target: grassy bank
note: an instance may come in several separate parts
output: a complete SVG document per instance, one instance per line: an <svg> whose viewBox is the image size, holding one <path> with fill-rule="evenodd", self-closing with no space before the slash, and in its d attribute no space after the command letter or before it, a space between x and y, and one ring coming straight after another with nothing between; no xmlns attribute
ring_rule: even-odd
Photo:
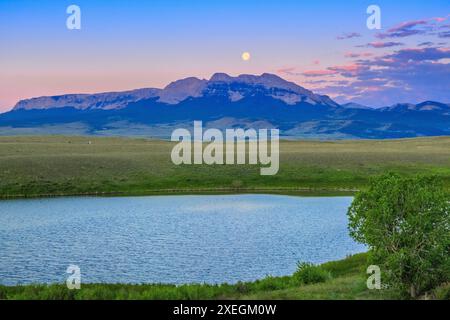
<svg viewBox="0 0 450 320"><path fill-rule="evenodd" d="M8 287L0 286L0 299L387 299L395 297L395 293L385 290L368 290L366 286L366 277L364 272L366 265L366 254L359 254L340 261L325 263L321 267L332 275L326 282L307 285L300 285L293 276L278 277L269 277L253 282L230 285L226 284L218 285L193 284L180 286L157 284L134 285L120 284L82 284L81 290L68 290L65 285L35 285Z"/></svg>
<svg viewBox="0 0 450 320"><path fill-rule="evenodd" d="M376 299L397 299L401 296L396 291L388 289L376 290L367 289L366 281L367 255L363 253L347 257L346 259L325 263L319 267L331 276L324 282L302 285L295 276L270 277L252 282L238 283L233 285L225 284L217 285L195 284L182 285L146 284L139 285L125 284L82 284L81 290L68 290L65 285L32 285L7 287L0 285L0 299L57 299L75 299L79 300L100 299L155 299L159 300L172 299L192 300L203 299L286 299L290 300L307 299L353 299L357 300ZM450 299L450 284L439 288L430 293L429 297L436 299Z"/></svg>
<svg viewBox="0 0 450 320"><path fill-rule="evenodd" d="M327 194L348 193L366 186L370 176L390 171L408 175L421 174L436 174L442 178L450 191L450 137L373 141L344 141L328 142L306 141L282 141L280 147L280 170L276 176L260 176L259 166L241 165L173 165L169 156L174 143L139 139L78 137L47 136L43 137L0 137L0 197L99 194L137 195L144 194L237 192L306 193Z"/></svg>

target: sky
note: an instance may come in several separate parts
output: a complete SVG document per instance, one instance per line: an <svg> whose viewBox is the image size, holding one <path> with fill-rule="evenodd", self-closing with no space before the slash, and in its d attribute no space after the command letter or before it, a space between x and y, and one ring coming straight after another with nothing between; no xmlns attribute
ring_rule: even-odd
<svg viewBox="0 0 450 320"><path fill-rule="evenodd" d="M209 79L213 73L224 72L231 75L273 73L320 94L327 94L340 103L353 102L375 107L380 107L402 102L416 103L428 100L450 103L450 2L446 0L374 0L256 1L154 0L150 1L126 0L0 0L0 113L9 110L21 99L49 95L118 91L148 87L164 87L172 81L191 76ZM66 27L67 7L74 4L81 8L81 30L70 30ZM366 24L368 5L377 4L381 10L381 30L369 30ZM242 59L242 52L250 53L251 58L246 61Z"/></svg>

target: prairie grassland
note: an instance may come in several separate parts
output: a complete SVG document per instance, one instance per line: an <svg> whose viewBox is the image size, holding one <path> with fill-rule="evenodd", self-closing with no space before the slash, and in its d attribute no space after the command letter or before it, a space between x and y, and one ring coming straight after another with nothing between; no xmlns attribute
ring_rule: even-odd
<svg viewBox="0 0 450 320"><path fill-rule="evenodd" d="M292 192L335 193L364 188L370 177L388 171L409 175L420 174L435 174L442 178L446 186L450 191L450 137L421 138L396 140L320 141L280 141L280 170L276 176L260 176L260 165L173 165L170 156L174 143L154 140L102 137L37 136L33 137L0 137L0 197L107 193L124 195L181 192Z"/></svg>
<svg viewBox="0 0 450 320"><path fill-rule="evenodd" d="M0 299L31 300L124 300L130 299L135 300L143 299L148 300L209 300L218 299L273 300L280 299L291 300L312 299L327 300L365 300L388 299L400 299L407 298L395 289L369 290L366 283L367 279L366 269L368 264L366 253L360 253L341 260L328 262L317 267L329 273L330 277L326 281L307 284L301 284L295 276L269 277L251 282L239 282L235 284L186 284L182 285L160 284L81 284L81 290L68 290L65 284L55 284L47 285L43 284L16 286L0 286ZM444 284L428 293L427 298L446 300L450 299L450 284Z"/></svg>
<svg viewBox="0 0 450 320"><path fill-rule="evenodd" d="M117 299L121 300L132 299L152 299L163 300L180 299L184 300L199 299L388 299L396 297L396 293L388 290L371 290L367 289L364 270L366 262L366 254L358 254L339 261L326 263L320 266L331 274L331 278L325 282L305 285L298 284L293 276L275 277L270 277L252 282L214 285L202 284L189 284L178 286L166 284L143 284L139 285L127 284L82 284L80 290L68 290L65 284L16 286L0 286L0 299L63 300Z"/></svg>

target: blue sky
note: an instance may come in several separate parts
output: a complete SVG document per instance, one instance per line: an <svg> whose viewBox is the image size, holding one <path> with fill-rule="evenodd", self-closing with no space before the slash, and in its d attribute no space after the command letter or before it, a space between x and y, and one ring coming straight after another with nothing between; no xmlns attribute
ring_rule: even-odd
<svg viewBox="0 0 450 320"><path fill-rule="evenodd" d="M315 91L330 95L340 102L353 101L374 106L382 106L397 102L417 102L424 100L450 101L449 58L450 5L448 1L299 1L120 1L72 0L50 1L0 0L0 110L6 110L23 98L67 93L123 90L144 87L163 87L170 82L183 77L194 76L208 79L214 72L224 72L234 75L245 73L258 74L266 72L274 73ZM382 30L369 30L366 26L366 8L371 4L377 4L381 9ZM66 7L76 3L81 9L81 30L67 30L66 25ZM252 53L250 61L242 61L241 54L245 51ZM415 54L413 59L404 60L408 55Z"/></svg>

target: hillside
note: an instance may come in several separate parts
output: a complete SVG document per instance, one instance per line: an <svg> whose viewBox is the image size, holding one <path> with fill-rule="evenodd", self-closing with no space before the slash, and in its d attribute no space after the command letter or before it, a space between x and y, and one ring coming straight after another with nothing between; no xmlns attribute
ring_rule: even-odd
<svg viewBox="0 0 450 320"><path fill-rule="evenodd" d="M371 176L391 171L407 175L420 174L435 174L442 177L450 191L450 137L390 140L332 141L327 142L313 141L280 141L280 170L276 176L261 176L258 165L188 165L174 166L169 156L174 143L165 141L138 139L53 136L40 137L0 137L0 197L107 193L114 194L142 194L184 192L304 192L308 194L321 192L336 193L363 188Z"/></svg>
<svg viewBox="0 0 450 320"><path fill-rule="evenodd" d="M271 74L231 76L221 73L216 73L208 80L191 77L173 82L163 89L149 88L129 91L92 94L73 94L49 97L40 97L19 101L12 111L0 115L0 135L40 135L47 134L152 137L167 139L175 128L190 128L195 120L202 120L205 126L222 129L238 127L247 128L279 128L285 138L332 139L380 139L428 136L441 136L450 134L450 105L445 103L426 101L419 104L398 104L379 109L375 109L351 103L340 106L329 97L316 94L310 90Z"/></svg>

